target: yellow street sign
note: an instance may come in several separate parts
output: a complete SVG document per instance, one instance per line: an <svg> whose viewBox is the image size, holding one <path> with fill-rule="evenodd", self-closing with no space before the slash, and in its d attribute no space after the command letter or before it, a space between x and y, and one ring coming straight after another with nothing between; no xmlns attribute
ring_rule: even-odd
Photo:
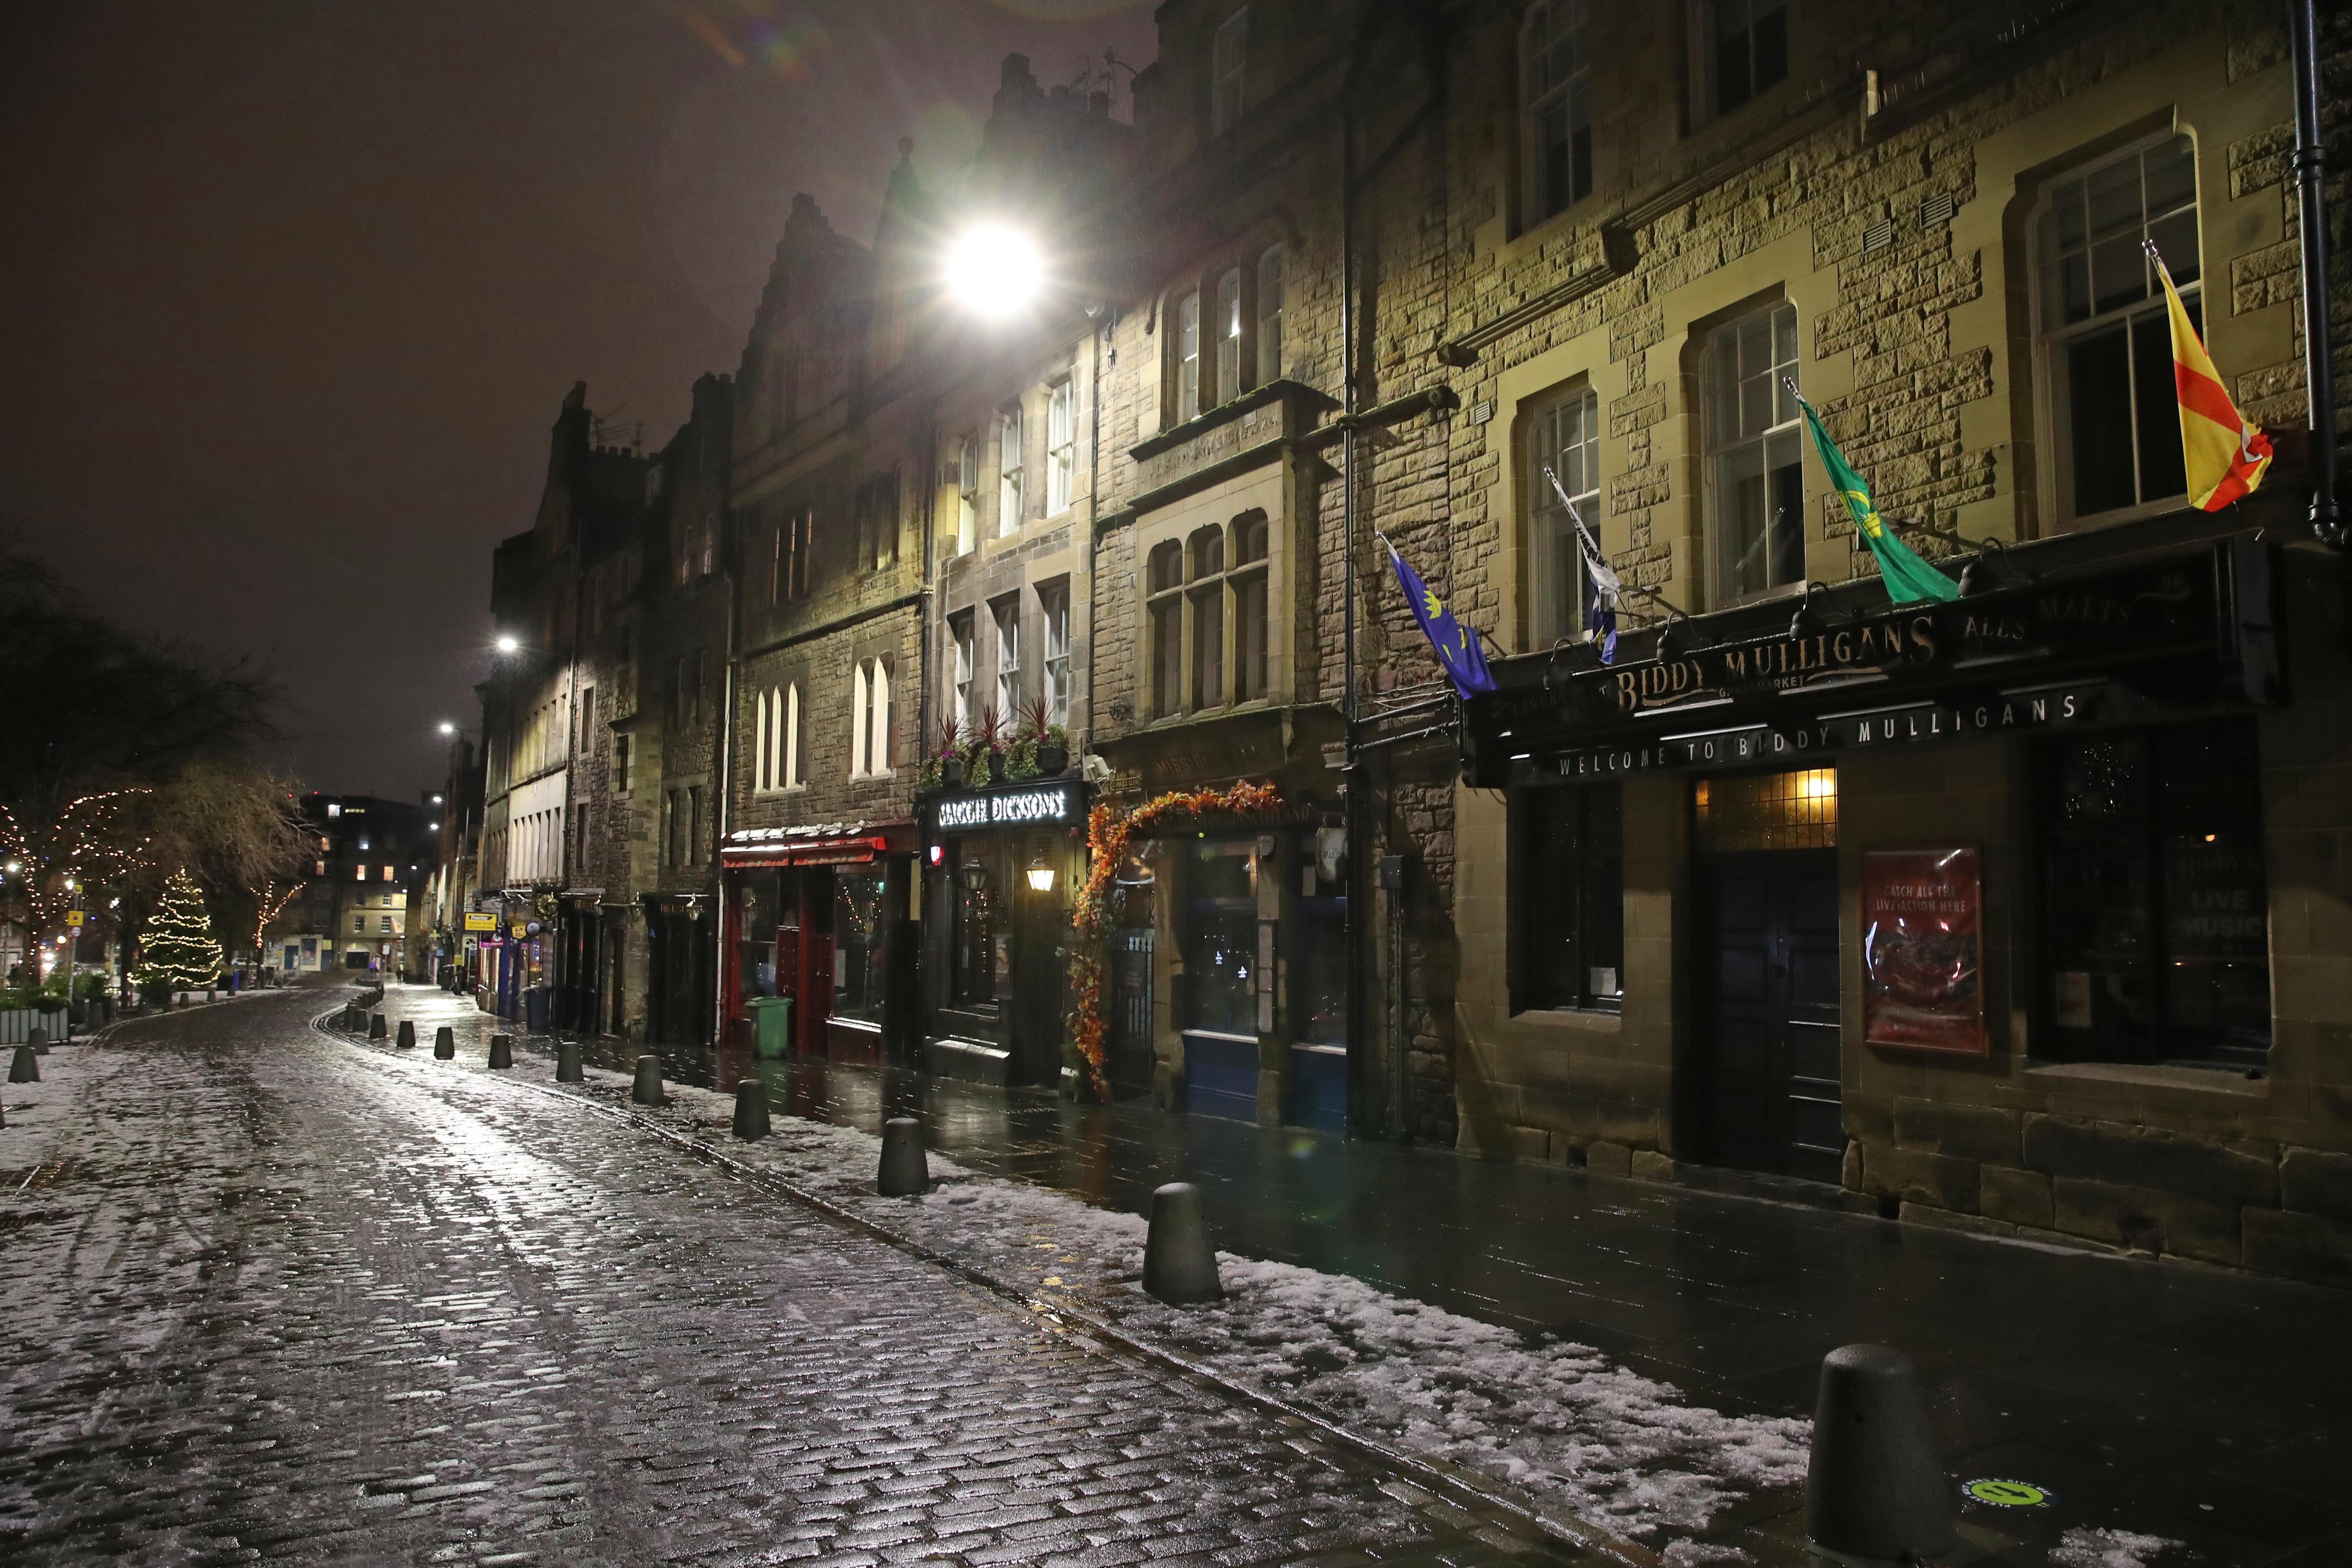
<svg viewBox="0 0 2352 1568"><path fill-rule="evenodd" d="M79 928L84 925L86 911L79 910L71 910L67 912L66 922L69 928Z"/></svg>
<svg viewBox="0 0 2352 1568"><path fill-rule="evenodd" d="M464 929L467 931L495 931L498 928L498 919L494 914L487 912L467 912L464 917Z"/></svg>

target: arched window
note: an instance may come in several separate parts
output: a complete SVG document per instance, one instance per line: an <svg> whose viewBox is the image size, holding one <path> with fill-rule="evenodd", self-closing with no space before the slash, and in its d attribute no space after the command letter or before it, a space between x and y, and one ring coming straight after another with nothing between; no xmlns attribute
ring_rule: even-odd
<svg viewBox="0 0 2352 1568"><path fill-rule="evenodd" d="M772 715L772 695L771 691L761 691L756 695L753 742L751 752L753 762L753 788L755 793L765 793L773 787L770 761L770 747L773 725Z"/></svg>
<svg viewBox="0 0 2352 1568"><path fill-rule="evenodd" d="M1528 10L1521 32L1522 227L1532 227L1591 193L1592 183L1592 154L1589 0L1543 0Z"/></svg>
<svg viewBox="0 0 2352 1568"><path fill-rule="evenodd" d="M1213 525L1195 531L1188 543L1191 571L1187 586L1192 620L1191 700L1195 710L1221 706L1225 701L1224 595L1224 529Z"/></svg>
<svg viewBox="0 0 2352 1568"><path fill-rule="evenodd" d="M801 690L796 681L786 686L782 743L782 788L798 788L803 781L803 764L801 744Z"/></svg>

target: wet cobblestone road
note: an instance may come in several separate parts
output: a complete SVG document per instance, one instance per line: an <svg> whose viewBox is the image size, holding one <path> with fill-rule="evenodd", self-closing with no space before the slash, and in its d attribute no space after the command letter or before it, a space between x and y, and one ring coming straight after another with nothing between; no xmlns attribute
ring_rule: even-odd
<svg viewBox="0 0 2352 1568"><path fill-rule="evenodd" d="M1079 1346L1004 1300L600 1116L473 1073L428 1078L308 1027L325 993L268 996L134 1025L47 1058L46 1084L9 1087L0 1147L0 1558L16 1563L290 1562L1000 1563L1555 1562L1274 1416L1158 1370Z"/></svg>

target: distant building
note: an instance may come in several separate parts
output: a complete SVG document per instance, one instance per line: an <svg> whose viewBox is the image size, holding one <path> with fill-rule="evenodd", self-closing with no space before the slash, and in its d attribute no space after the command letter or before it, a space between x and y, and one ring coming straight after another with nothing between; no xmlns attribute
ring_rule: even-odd
<svg viewBox="0 0 2352 1568"><path fill-rule="evenodd" d="M422 969L425 901L435 873L437 839L427 807L365 795L330 795L314 793L303 798L299 807L312 839L300 891L265 930L264 962L278 973L371 972L394 977Z"/></svg>

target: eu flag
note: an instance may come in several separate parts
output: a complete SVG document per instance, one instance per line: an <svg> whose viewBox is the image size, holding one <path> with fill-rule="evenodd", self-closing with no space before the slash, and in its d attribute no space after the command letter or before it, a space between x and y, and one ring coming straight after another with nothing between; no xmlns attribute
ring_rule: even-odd
<svg viewBox="0 0 2352 1568"><path fill-rule="evenodd" d="M1431 592L1391 544L1388 546L1392 566L1419 626L1428 638L1443 668L1462 698L1496 689L1477 638L1460 625L1436 595Z"/></svg>

